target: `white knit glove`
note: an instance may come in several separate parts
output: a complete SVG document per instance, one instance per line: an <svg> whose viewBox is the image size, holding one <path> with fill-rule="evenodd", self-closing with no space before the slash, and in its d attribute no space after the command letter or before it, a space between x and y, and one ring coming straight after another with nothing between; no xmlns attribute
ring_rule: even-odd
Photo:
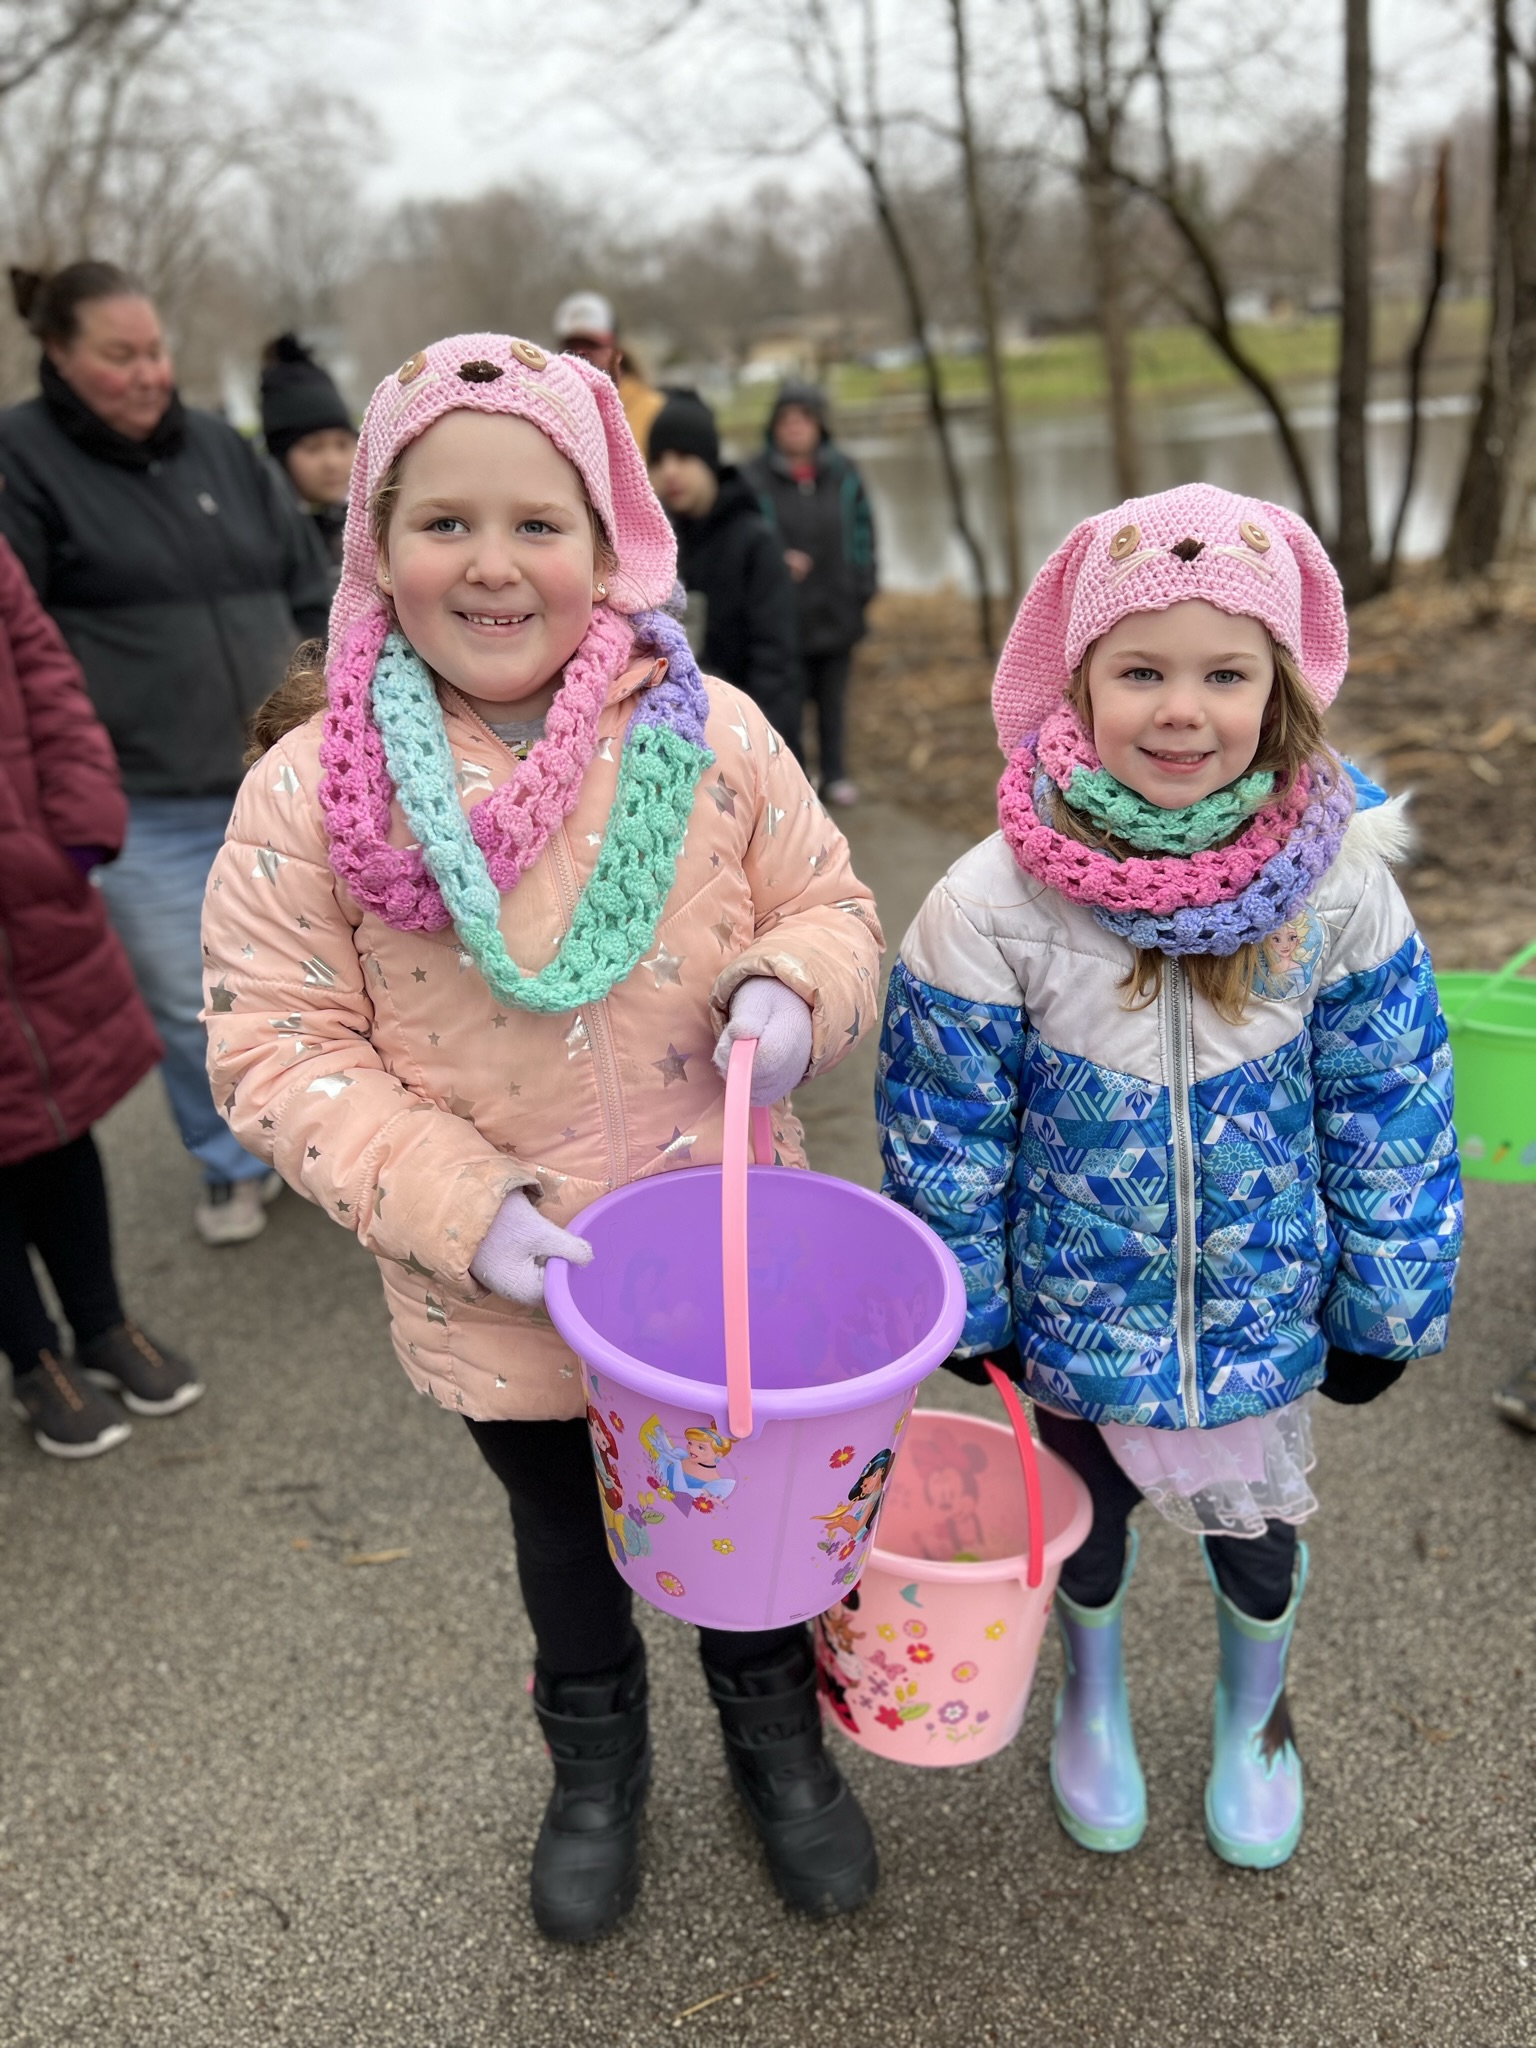
<svg viewBox="0 0 1536 2048"><path fill-rule="evenodd" d="M731 1000L727 1021L714 1049L713 1064L724 1078L733 1042L742 1037L758 1039L752 1074L751 1105L759 1108L778 1102L803 1080L811 1058L813 1031L812 1009L776 978L757 976L740 983Z"/></svg>
<svg viewBox="0 0 1536 2048"><path fill-rule="evenodd" d="M575 1266L586 1266L594 1255L588 1242L544 1219L521 1188L506 1196L470 1264L471 1275L490 1291L530 1308L543 1302L545 1260L562 1256Z"/></svg>

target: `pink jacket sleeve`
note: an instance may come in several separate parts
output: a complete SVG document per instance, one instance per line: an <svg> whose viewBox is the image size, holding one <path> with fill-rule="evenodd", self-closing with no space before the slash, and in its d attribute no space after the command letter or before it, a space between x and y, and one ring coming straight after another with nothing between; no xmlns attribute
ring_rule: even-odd
<svg viewBox="0 0 1536 2048"><path fill-rule="evenodd" d="M432 1275L465 1299L484 1294L467 1267L506 1193L537 1181L475 1128L388 1069L370 1041L375 1015L354 938L355 920L330 870L319 819L303 785L315 779L313 744L301 752L302 728L259 761L244 782L206 893L203 930L209 1069L216 1101L235 1135L254 1155L270 1160L290 1185L323 1208L377 1255Z"/></svg>
<svg viewBox="0 0 1536 2048"><path fill-rule="evenodd" d="M715 983L712 998L722 1023L734 990L752 976L772 975L808 1003L813 1013L812 1077L833 1067L879 1020L878 966L884 942L871 891L854 875L848 844L815 795L798 761L745 694L711 683L732 701L737 723L727 729L738 738L744 730L749 746L718 751L717 766L705 774L706 793L722 780L721 804L749 797L754 806L754 826L744 864L757 916L754 943L730 961Z"/></svg>

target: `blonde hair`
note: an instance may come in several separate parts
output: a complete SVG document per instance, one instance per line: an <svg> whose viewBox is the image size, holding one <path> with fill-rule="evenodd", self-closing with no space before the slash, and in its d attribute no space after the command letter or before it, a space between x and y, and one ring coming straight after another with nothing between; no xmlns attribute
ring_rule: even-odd
<svg viewBox="0 0 1536 2048"><path fill-rule="evenodd" d="M248 769L289 732L326 708L325 642L315 639L302 642L291 657L283 680L249 720L243 764ZM389 528L400 494L406 448L397 452L369 496L367 510L369 536L378 557L384 559ZM582 488L592 530L595 567L601 576L614 573L619 560L599 515Z"/></svg>
<svg viewBox="0 0 1536 2048"><path fill-rule="evenodd" d="M1274 678L1262 720L1258 747L1246 773L1266 772L1274 774L1276 794L1288 788L1307 762L1321 754L1338 764L1325 743L1323 713L1290 652L1270 636ZM1260 963L1269 957L1269 942L1247 942L1231 955L1189 954L1181 961L1192 989L1228 1023L1243 1023ZM1120 983L1129 1009L1147 1008L1161 994L1166 956L1155 949L1135 947L1130 969ZM1078 813L1058 797L1054 798L1052 824L1065 835L1123 861L1138 851ZM1064 695L1087 732L1093 731L1087 669L1094 649L1090 644Z"/></svg>

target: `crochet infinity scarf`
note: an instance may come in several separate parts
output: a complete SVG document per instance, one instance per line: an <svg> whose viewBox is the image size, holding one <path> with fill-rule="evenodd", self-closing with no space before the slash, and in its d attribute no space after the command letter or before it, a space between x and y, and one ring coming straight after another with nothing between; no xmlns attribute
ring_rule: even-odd
<svg viewBox="0 0 1536 2048"><path fill-rule="evenodd" d="M362 905L399 930L439 930L451 921L497 999L525 1009L557 1014L600 999L629 974L650 942L671 884L698 777L714 758L703 742L708 698L682 629L664 613L640 613L632 623L601 607L569 664L540 740L502 786L464 815L455 792L453 765L435 689L425 666L380 612L351 628L331 669L319 798L326 819L332 868ZM538 975L524 975L507 953L499 932L500 892L513 889L573 808L595 749L597 721L611 682L629 660L636 637L668 659L668 675L643 693L626 730L617 788L599 857L558 954ZM387 843L391 800L395 792L420 848L396 848Z"/></svg>
<svg viewBox="0 0 1536 2048"><path fill-rule="evenodd" d="M1061 833L1051 821L1053 801L1061 786L1043 763L1047 753L1058 771L1102 767L1069 707L1061 706L1038 735L1028 737L1014 750L999 786L999 819L1005 839L1021 869L1091 910L1098 924L1135 946L1175 956L1201 953L1225 956L1266 937L1293 916L1336 856L1354 806L1353 786L1328 756L1314 759L1290 787L1263 801L1233 842L1183 855L1118 859Z"/></svg>
<svg viewBox="0 0 1536 2048"><path fill-rule="evenodd" d="M1186 855L1202 851L1232 836L1272 795L1275 778L1271 772L1251 773L1189 805L1172 810L1155 804L1117 779L1097 759L1096 751L1068 710L1072 736L1062 735L1060 714L1053 715L1039 735L1036 758L1063 800L1076 812L1140 853Z"/></svg>

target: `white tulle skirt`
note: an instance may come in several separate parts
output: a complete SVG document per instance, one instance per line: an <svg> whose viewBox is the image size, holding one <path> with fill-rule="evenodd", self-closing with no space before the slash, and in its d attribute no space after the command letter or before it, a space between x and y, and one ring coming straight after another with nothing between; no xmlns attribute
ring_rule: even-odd
<svg viewBox="0 0 1536 2048"><path fill-rule="evenodd" d="M1107 1423L1099 1428L1118 1464L1166 1519L1191 1533L1257 1537L1263 1534L1266 1521L1301 1522L1315 1512L1318 1504L1306 1478L1316 1462L1311 1433L1311 1392L1287 1406L1216 1428L1175 1430Z"/></svg>

